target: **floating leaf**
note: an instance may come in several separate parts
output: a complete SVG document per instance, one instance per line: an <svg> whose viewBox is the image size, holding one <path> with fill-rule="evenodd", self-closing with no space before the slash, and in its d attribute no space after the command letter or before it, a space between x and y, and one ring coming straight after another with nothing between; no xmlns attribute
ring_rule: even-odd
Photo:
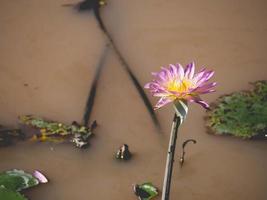
<svg viewBox="0 0 267 200"><path fill-rule="evenodd" d="M43 133L48 136L51 135L57 135L64 136L70 134L70 126L66 125L62 123L50 121L45 120L41 118L30 115L25 115L19 117L21 123L32 127L38 129L40 129L41 133Z"/></svg>
<svg viewBox="0 0 267 200"><path fill-rule="evenodd" d="M89 138L93 135L92 130L97 126L96 121L92 124L91 128L81 125L74 121L71 125L67 125L59 122L49 121L47 121L41 118L32 116L30 115L25 115L27 116L23 116L19 117L21 123L36 129L39 129L39 134L34 135L31 139L32 141L51 142L62 142L66 140L67 139L74 143L76 147L82 148L87 147L89 143Z"/></svg>
<svg viewBox="0 0 267 200"><path fill-rule="evenodd" d="M3 200L28 200L25 197L18 192L8 189L1 185L0 186L0 199Z"/></svg>
<svg viewBox="0 0 267 200"><path fill-rule="evenodd" d="M243 138L260 137L261 134L263 138L266 138L267 130L267 81L258 81L254 83L254 90L250 91L235 92L230 95L225 95L219 98L213 105L208 113L207 122L207 126L211 129L213 133L218 134L228 134Z"/></svg>
<svg viewBox="0 0 267 200"><path fill-rule="evenodd" d="M20 191L23 189L29 188L34 186L38 185L39 181L30 174L26 173L22 170L21 170L13 169L15 170L8 171L1 173L0 174L0 187L2 184L5 188L16 191Z"/></svg>
<svg viewBox="0 0 267 200"><path fill-rule="evenodd" d="M138 196L140 200L149 200L157 196L158 194L158 190L155 186L154 187L152 183L144 183L141 185L135 185L134 187L134 191L136 195L137 196Z"/></svg>

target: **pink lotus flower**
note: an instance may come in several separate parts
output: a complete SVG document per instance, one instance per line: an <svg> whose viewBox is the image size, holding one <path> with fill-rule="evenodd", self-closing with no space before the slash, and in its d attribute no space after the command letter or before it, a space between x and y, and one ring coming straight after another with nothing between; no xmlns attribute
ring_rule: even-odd
<svg viewBox="0 0 267 200"><path fill-rule="evenodd" d="M195 64L193 63L188 64L185 69L179 64L179 63L175 65L171 64L170 63L169 68L162 67L161 71L157 73L151 73L155 78L153 81L146 84L145 88L150 90L153 96L160 97L159 102L155 105L155 109L160 108L165 105L176 100L184 100L190 102L195 102L201 105L208 110L209 105L199 97L203 94L214 92L215 90L213 89L216 84L215 82L208 83L209 79L214 75L214 71L207 71L204 67L200 72L195 74Z"/></svg>

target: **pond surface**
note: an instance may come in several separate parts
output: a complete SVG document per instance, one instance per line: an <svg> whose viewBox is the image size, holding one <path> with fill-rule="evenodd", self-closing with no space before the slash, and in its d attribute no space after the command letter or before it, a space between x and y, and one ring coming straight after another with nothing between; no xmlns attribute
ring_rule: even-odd
<svg viewBox="0 0 267 200"><path fill-rule="evenodd" d="M161 121L163 133L157 132L144 105L137 92L113 51L109 50L97 93L96 101L92 117L98 121L99 125L88 149L84 150L75 149L69 144L55 144L22 142L10 147L0 149L0 171L13 168L19 168L31 171L38 168L50 178L50 183L27 191L26 195L33 200L70 200L74 199L85 200L91 199L132 200L136 199L132 192L132 184L150 181L160 188L162 187L166 153L173 111L170 105L156 112ZM209 103L223 94L250 88L248 82L266 79L267 69L266 63L267 5L266 1L254 0L232 1L206 0L196 3L196 1L158 0L136 0L132 1L118 0L110 0L107 7L102 10L103 19L108 29L142 84L148 82L151 78L150 72L158 70L161 65L178 62L185 64L194 60L199 68L204 65L216 71L215 78L219 83L218 92L204 97ZM17 116L23 114L32 114L67 123L82 120L88 94L98 60L104 49L106 41L91 13L80 14L69 7L61 7L62 4L77 2L65 0L22 0L18 1L2 0L0 8L0 106L1 112L0 123L7 126L16 126ZM197 140L197 144L188 146L184 168L180 169L178 162L175 163L171 199L200 200L214 199L219 200L267 200L267 174L266 141L247 141L234 138L207 135L203 119L205 112L198 105L192 105L187 119L180 130L176 158L177 162L181 149L181 142L191 137ZM114 161L115 150L123 143L127 143L134 154L133 160L126 163ZM149 98L155 103L156 99Z"/></svg>

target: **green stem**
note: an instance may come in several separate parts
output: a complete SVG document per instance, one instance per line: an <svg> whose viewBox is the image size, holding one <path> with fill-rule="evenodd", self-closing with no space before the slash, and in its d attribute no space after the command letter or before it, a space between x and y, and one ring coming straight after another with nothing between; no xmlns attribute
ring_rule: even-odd
<svg viewBox="0 0 267 200"><path fill-rule="evenodd" d="M175 114L174 117L172 124L172 128L171 131L167 157L165 173L163 186L162 195L162 200L169 200L171 186L171 182L173 167L175 151L177 138L178 133L178 129L181 123L181 118Z"/></svg>

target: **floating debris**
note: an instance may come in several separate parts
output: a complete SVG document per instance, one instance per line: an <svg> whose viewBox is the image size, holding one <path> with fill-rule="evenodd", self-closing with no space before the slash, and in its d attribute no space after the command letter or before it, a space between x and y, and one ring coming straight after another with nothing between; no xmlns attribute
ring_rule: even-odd
<svg viewBox="0 0 267 200"><path fill-rule="evenodd" d="M235 92L229 95L225 95L221 97L212 105L207 117L206 118L207 122L207 126L210 132L215 134L222 135L231 135L242 138L247 139L253 138L266 139L267 129L267 81L258 81L252 84L255 88L251 91L247 91Z"/></svg>
<svg viewBox="0 0 267 200"><path fill-rule="evenodd" d="M122 145L119 149L116 154L116 158L122 160L129 160L132 156L131 152L129 150L129 146L127 144L123 144L125 145Z"/></svg>
<svg viewBox="0 0 267 200"><path fill-rule="evenodd" d="M33 172L33 176L37 179L39 179L37 180L41 183L47 183L48 181L48 180L40 171L36 170Z"/></svg>
<svg viewBox="0 0 267 200"><path fill-rule="evenodd" d="M68 125L61 123L52 121L48 121L38 117L35 117L30 115L27 115L19 117L21 123L25 125L34 129L38 130L38 133L33 135L31 138L32 141L49 142L60 142L69 141L75 144L76 147L82 148L87 147L89 143L89 139L93 134L93 129L95 129L97 125L96 121L93 122L90 128L79 124L75 121L70 125Z"/></svg>
<svg viewBox="0 0 267 200"><path fill-rule="evenodd" d="M185 152L186 154L185 149L186 145L190 142L194 143L195 145L197 142L197 141L193 139L189 139L185 141L184 140L182 147L182 153L179 160L181 168L183 166L185 158Z"/></svg>
<svg viewBox="0 0 267 200"><path fill-rule="evenodd" d="M21 131L20 129L14 129L4 128L4 127L0 125L0 147L3 146L8 146L12 144L13 144L14 141L18 140L22 140L26 137L25 136Z"/></svg>
<svg viewBox="0 0 267 200"><path fill-rule="evenodd" d="M149 200L157 196L159 192L158 193L158 189L154 186L153 185L152 183L144 183L141 185L134 185L134 192L139 199L142 200Z"/></svg>

